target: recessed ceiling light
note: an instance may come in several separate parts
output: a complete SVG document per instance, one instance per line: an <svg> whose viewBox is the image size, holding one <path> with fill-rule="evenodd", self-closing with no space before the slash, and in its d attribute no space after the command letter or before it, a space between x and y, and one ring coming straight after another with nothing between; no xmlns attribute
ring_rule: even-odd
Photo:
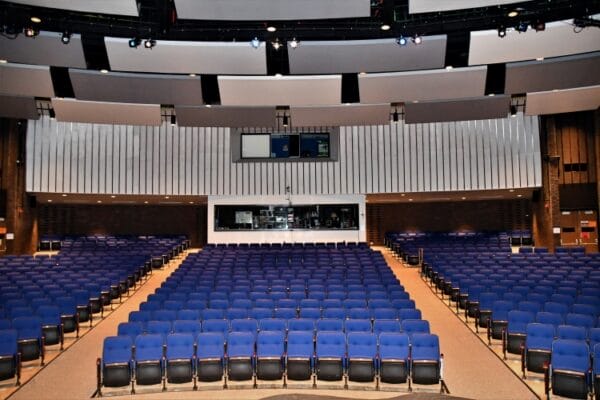
<svg viewBox="0 0 600 400"><path fill-rule="evenodd" d="M189 204L194 204L194 202L192 201L190 201Z"/></svg>
<svg viewBox="0 0 600 400"><path fill-rule="evenodd" d="M496 95L493 93L488 94L489 97L492 97Z"/></svg>
<svg viewBox="0 0 600 400"><path fill-rule="evenodd" d="M0 64L6 64L7 62L7 60L5 59L0 59Z"/></svg>
<svg viewBox="0 0 600 400"><path fill-rule="evenodd" d="M205 106L206 108L210 108L213 106L210 104L206 104Z"/></svg>
<svg viewBox="0 0 600 400"><path fill-rule="evenodd" d="M361 71L360 73L359 71L359 75L366 75L366 72L365 71Z"/></svg>
<svg viewBox="0 0 600 400"><path fill-rule="evenodd" d="M190 73L189 75L190 77L194 77L197 75L194 73Z"/></svg>
<svg viewBox="0 0 600 400"><path fill-rule="evenodd" d="M411 202L414 200L411 198L407 199Z"/></svg>
<svg viewBox="0 0 600 400"><path fill-rule="evenodd" d="M276 72L275 77L280 78L278 77L282 77L282 74L281 73L277 73Z"/></svg>
<svg viewBox="0 0 600 400"><path fill-rule="evenodd" d="M544 59L544 57L537 57L536 60L539 61L543 61Z"/></svg>
<svg viewBox="0 0 600 400"><path fill-rule="evenodd" d="M523 196L520 194L518 194L517 197L520 198Z"/></svg>
<svg viewBox="0 0 600 400"><path fill-rule="evenodd" d="M31 22L36 23L40 23L42 22L41 18L34 16L33 16L30 18Z"/></svg>
<svg viewBox="0 0 600 400"><path fill-rule="evenodd" d="M466 197L461 197L462 200L466 200Z"/></svg>
<svg viewBox="0 0 600 400"><path fill-rule="evenodd" d="M102 203L102 200L97 200L97 203Z"/></svg>
<svg viewBox="0 0 600 400"><path fill-rule="evenodd" d="M507 13L508 17L513 18L519 15L519 11L517 9L513 9L515 10L511 10L508 14Z"/></svg>
<svg viewBox="0 0 600 400"><path fill-rule="evenodd" d="M402 192L401 197L404 197L406 195L403 193Z"/></svg>
<svg viewBox="0 0 600 400"><path fill-rule="evenodd" d="M289 42L290 47L295 49L296 48L297 48L299 44L298 40L295 39L297 38L293 38L292 41Z"/></svg>
<svg viewBox="0 0 600 400"><path fill-rule="evenodd" d="M418 101L420 100L414 100L411 102L416 103L420 102Z"/></svg>
<svg viewBox="0 0 600 400"><path fill-rule="evenodd" d="M52 202L52 199L48 199L47 202Z"/></svg>
<svg viewBox="0 0 600 400"><path fill-rule="evenodd" d="M106 69L101 69L100 72L104 74L107 74L109 71Z"/></svg>
<svg viewBox="0 0 600 400"><path fill-rule="evenodd" d="M444 68L447 70L452 70L453 68L453 66L451 65L449 65Z"/></svg>
<svg viewBox="0 0 600 400"><path fill-rule="evenodd" d="M170 197L169 196L165 196L165 199L169 199Z"/></svg>
<svg viewBox="0 0 600 400"><path fill-rule="evenodd" d="M514 189L510 189L509 192L513 193L514 191Z"/></svg>
<svg viewBox="0 0 600 400"><path fill-rule="evenodd" d="M114 195L109 196L113 199L117 197Z"/></svg>
<svg viewBox="0 0 600 400"><path fill-rule="evenodd" d="M388 24L382 24L380 27L381 30L383 31L387 31L391 29L391 26Z"/></svg>
<svg viewBox="0 0 600 400"><path fill-rule="evenodd" d="M67 197L67 194L62 194L62 197Z"/></svg>
<svg viewBox="0 0 600 400"><path fill-rule="evenodd" d="M276 32L277 28L274 26L268 26L267 29L268 32Z"/></svg>
<svg viewBox="0 0 600 400"><path fill-rule="evenodd" d="M148 201L144 201L144 204L148 204Z"/></svg>

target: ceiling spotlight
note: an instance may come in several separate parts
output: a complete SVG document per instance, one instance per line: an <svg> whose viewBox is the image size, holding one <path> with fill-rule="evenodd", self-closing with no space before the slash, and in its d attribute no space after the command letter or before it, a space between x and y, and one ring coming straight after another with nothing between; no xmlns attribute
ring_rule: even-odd
<svg viewBox="0 0 600 400"><path fill-rule="evenodd" d="M419 35L415 35L412 39L413 43L417 45L421 44L422 42L422 37Z"/></svg>
<svg viewBox="0 0 600 400"><path fill-rule="evenodd" d="M514 9L510 11L509 11L507 15L508 17L513 18L519 15L519 11L518 9Z"/></svg>
<svg viewBox="0 0 600 400"><path fill-rule="evenodd" d="M0 64L6 64L8 61L5 59L0 59Z"/></svg>
<svg viewBox="0 0 600 400"><path fill-rule="evenodd" d="M107 74L109 72L108 69L100 69L100 73L105 74Z"/></svg>
<svg viewBox="0 0 600 400"><path fill-rule="evenodd" d="M391 26L388 24L382 24L380 27L381 30L383 31L387 31L391 29Z"/></svg>
<svg viewBox="0 0 600 400"><path fill-rule="evenodd" d="M506 35L506 28L503 26L502 26L498 28L498 35L500 38L504 38Z"/></svg>
<svg viewBox="0 0 600 400"><path fill-rule="evenodd" d="M176 126L177 122L175 113L174 115L173 113L170 117L170 122L171 126Z"/></svg>
<svg viewBox="0 0 600 400"><path fill-rule="evenodd" d="M256 37L253 39L252 39L250 43L251 45L254 49L258 49L260 45L260 42L258 38Z"/></svg>
<svg viewBox="0 0 600 400"><path fill-rule="evenodd" d="M67 31L66 31L62 33L61 38L61 42L66 45L67 44L69 44L71 39L71 33L70 33Z"/></svg>
<svg viewBox="0 0 600 400"><path fill-rule="evenodd" d="M131 39L128 42L130 48L137 48L141 43L141 39L135 37Z"/></svg>
<svg viewBox="0 0 600 400"><path fill-rule="evenodd" d="M148 39L144 41L144 47L147 48L151 49L152 48L156 45L156 41L152 39Z"/></svg>
<svg viewBox="0 0 600 400"><path fill-rule="evenodd" d="M401 36L396 39L396 43L400 46L405 46L407 43L407 39L405 37Z"/></svg>
<svg viewBox="0 0 600 400"><path fill-rule="evenodd" d="M36 16L32 16L30 19L31 22L38 24L42 22L41 18L40 18Z"/></svg>
<svg viewBox="0 0 600 400"><path fill-rule="evenodd" d="M272 45L275 50L279 50L281 46L281 44L277 38L276 40L272 42Z"/></svg>
<svg viewBox="0 0 600 400"><path fill-rule="evenodd" d="M268 26L267 29L267 31L273 33L271 32L276 32L277 28L274 26Z"/></svg>
<svg viewBox="0 0 600 400"><path fill-rule="evenodd" d="M38 31L32 27L28 27L24 28L23 32L26 37L34 37L38 35L39 33L39 31Z"/></svg>
<svg viewBox="0 0 600 400"><path fill-rule="evenodd" d="M296 39L297 38L293 38L292 41L289 42L290 47L295 49L296 48L298 47L299 43Z"/></svg>
<svg viewBox="0 0 600 400"><path fill-rule="evenodd" d="M523 22L519 22L519 24L517 24L516 29L518 32L523 33L527 31L528 27L528 24L529 23L521 21Z"/></svg>

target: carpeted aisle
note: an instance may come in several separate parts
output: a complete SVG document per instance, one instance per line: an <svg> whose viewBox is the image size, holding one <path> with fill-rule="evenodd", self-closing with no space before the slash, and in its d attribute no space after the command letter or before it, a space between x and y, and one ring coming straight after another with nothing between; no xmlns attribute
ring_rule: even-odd
<svg viewBox="0 0 600 400"><path fill-rule="evenodd" d="M492 399L496 400L513 399L537 399L538 397L484 344L470 330L429 288L427 284L420 277L418 268L409 268L398 262L386 248L376 248L382 251L386 260L422 313L423 319L427 319L430 323L431 331L439 335L441 351L444 355L444 377L451 395L476 399Z"/></svg>

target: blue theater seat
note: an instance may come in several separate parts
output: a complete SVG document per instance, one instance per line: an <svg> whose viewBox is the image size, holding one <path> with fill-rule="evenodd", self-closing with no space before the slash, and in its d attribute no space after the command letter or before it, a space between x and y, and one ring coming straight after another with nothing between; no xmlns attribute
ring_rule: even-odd
<svg viewBox="0 0 600 400"><path fill-rule="evenodd" d="M16 378L15 385L20 386L21 364L21 357L18 351L17 338L17 331L13 329L2 329L0 332L0 382L9 379Z"/></svg>
<svg viewBox="0 0 600 400"><path fill-rule="evenodd" d="M525 370L540 373L544 373L544 365L550 362L552 343L555 337L556 329L554 325L550 324L536 323L527 324L526 333L525 346L522 355L522 371L524 379L525 377Z"/></svg>
<svg viewBox="0 0 600 400"><path fill-rule="evenodd" d="M512 310L508 312L508 321L506 331L504 338L504 344L503 346L504 350L512 354L521 354L521 347L524 346L526 337L527 325L535 321L535 316L532 312L516 310Z"/></svg>
<svg viewBox="0 0 600 400"><path fill-rule="evenodd" d="M388 332L384 332L379 335L380 378L383 383L406 383L408 380L410 368L409 364L410 350L409 338L407 334L403 333Z"/></svg>
<svg viewBox="0 0 600 400"><path fill-rule="evenodd" d="M347 354L348 362L347 371L349 381L364 382L372 382L375 377L379 373L377 339L376 335L370 332L361 332L355 331L347 334Z"/></svg>
<svg viewBox="0 0 600 400"><path fill-rule="evenodd" d="M140 322L123 322L118 325L118 336L128 336L131 340L133 342L137 336L143 334L144 330L144 325Z"/></svg>
<svg viewBox="0 0 600 400"><path fill-rule="evenodd" d="M237 381L241 381L253 379L254 375L254 359L255 333L247 332L230 332L227 342L227 373L229 380Z"/></svg>
<svg viewBox="0 0 600 400"><path fill-rule="evenodd" d="M301 381L308 380L313 378L315 352L314 349L314 337L313 330L308 331L290 330L287 337L287 346L286 365L287 379L297 381ZM290 327L292 321L290 321Z"/></svg>
<svg viewBox="0 0 600 400"><path fill-rule="evenodd" d="M545 373L551 377L552 394L571 398L578 398L585 399L588 394L588 372L590 368L590 354L588 346L585 341L558 339L553 342L552 347L552 355L550 367ZM545 392L548 397L549 391L547 383L545 386ZM550 381L546 377L545 382Z"/></svg>
<svg viewBox="0 0 600 400"><path fill-rule="evenodd" d="M203 332L197 335L197 364L196 368L197 374L197 379L202 382L212 382L221 380L223 378L225 353L224 349L225 343L225 336L219 332Z"/></svg>
<svg viewBox="0 0 600 400"><path fill-rule="evenodd" d="M439 339L437 335L424 333L415 333L411 338L411 379L412 383L429 385L440 383L442 375L441 364L441 357L439 345Z"/></svg>
<svg viewBox="0 0 600 400"><path fill-rule="evenodd" d="M316 338L316 374L318 379L329 381L335 381L343 379L345 374L346 354L346 338L343 332L339 331L318 331Z"/></svg>
<svg viewBox="0 0 600 400"><path fill-rule="evenodd" d="M163 346L165 339L161 334L147 334L138 336L135 341L134 370L134 381L136 385L151 385L164 383Z"/></svg>
<svg viewBox="0 0 600 400"><path fill-rule="evenodd" d="M195 345L195 337L189 333L175 333L167 335L166 346L166 352L165 356L166 362L166 380L170 383L184 383L194 381L194 388L196 387L195 376L196 352Z"/></svg>
<svg viewBox="0 0 600 400"><path fill-rule="evenodd" d="M285 338L285 331L262 331L258 333L256 344L256 375L258 379L265 380L277 380L283 378L284 368Z"/></svg>
<svg viewBox="0 0 600 400"><path fill-rule="evenodd" d="M132 365L132 348L133 342L129 336L109 336L104 339L103 345L102 358L97 359L97 390L99 395L103 395L101 391L102 387L125 387L131 384L133 374Z"/></svg>

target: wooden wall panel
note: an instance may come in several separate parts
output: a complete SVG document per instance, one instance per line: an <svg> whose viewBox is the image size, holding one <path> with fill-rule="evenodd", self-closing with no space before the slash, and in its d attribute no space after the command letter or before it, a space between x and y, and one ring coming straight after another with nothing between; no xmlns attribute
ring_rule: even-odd
<svg viewBox="0 0 600 400"><path fill-rule="evenodd" d="M27 188L28 192L199 195L273 195L285 193L287 187L295 194L351 194L503 189L540 187L541 183L541 164L538 121L536 117L525 117L520 113L516 118L419 124L392 123L384 126L340 127L337 159L329 161L311 161L297 160L278 162L233 161L230 130L226 128L173 127L166 123L159 127L64 123L44 118L30 122L27 137Z"/></svg>
<svg viewBox="0 0 600 400"><path fill-rule="evenodd" d="M597 182L596 170L595 137L593 113L587 112L575 113L558 115L550 117L551 121L555 124L558 152L560 157L559 170L559 176L560 184L584 184ZM585 170L581 170L577 166L585 165Z"/></svg>

